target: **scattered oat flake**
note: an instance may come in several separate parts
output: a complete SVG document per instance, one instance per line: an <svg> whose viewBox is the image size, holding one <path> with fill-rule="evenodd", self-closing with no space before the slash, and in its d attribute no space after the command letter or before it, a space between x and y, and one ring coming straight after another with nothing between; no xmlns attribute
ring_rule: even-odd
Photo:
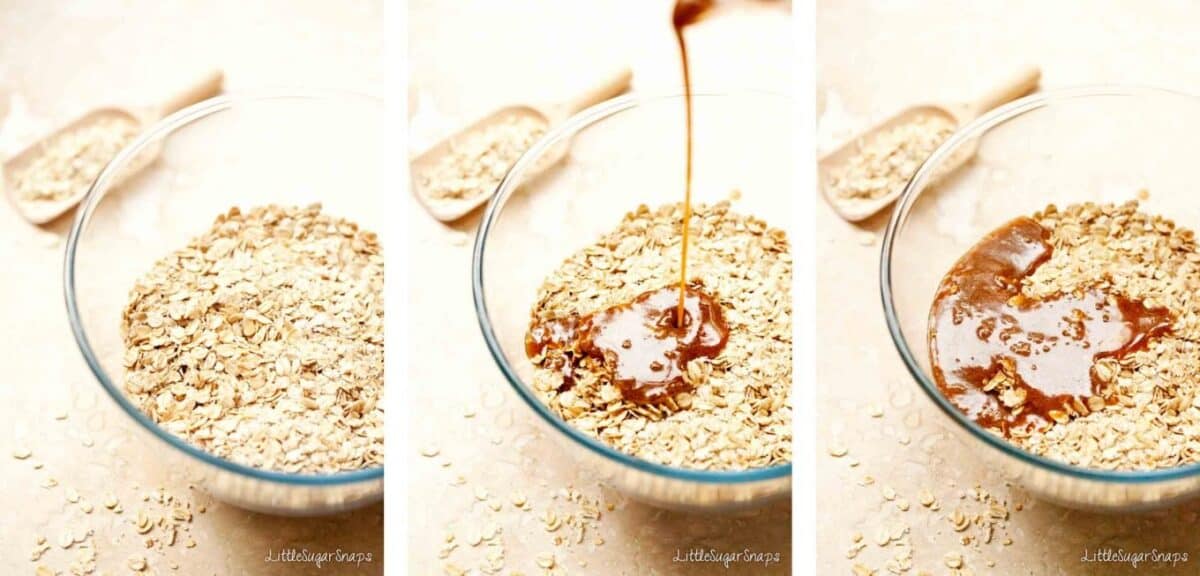
<svg viewBox="0 0 1200 576"><path fill-rule="evenodd" d="M877 532L875 543L879 546L883 547L888 545L892 541L891 533L889 529L885 527L881 527Z"/></svg>
<svg viewBox="0 0 1200 576"><path fill-rule="evenodd" d="M920 504L925 507L931 507L935 502L935 498L931 492L926 489L922 489L918 495Z"/></svg>
<svg viewBox="0 0 1200 576"><path fill-rule="evenodd" d="M32 455L32 451L25 447L19 447L13 450L12 455L15 459L22 460L28 459Z"/></svg>

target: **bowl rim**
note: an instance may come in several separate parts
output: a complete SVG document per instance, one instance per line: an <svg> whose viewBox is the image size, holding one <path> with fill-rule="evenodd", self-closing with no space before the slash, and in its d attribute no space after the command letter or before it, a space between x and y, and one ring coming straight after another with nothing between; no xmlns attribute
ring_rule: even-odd
<svg viewBox="0 0 1200 576"><path fill-rule="evenodd" d="M1105 470L1071 465L1028 452L984 429L963 414L945 398L924 371L907 343L897 315L892 288L893 267L891 262L896 239L920 193L926 190L937 166L961 145L1014 118L1041 108L1082 100L1093 100L1099 98L1164 98L1187 100L1194 104L1200 103L1200 97L1186 92L1150 86L1107 84L1061 88L1032 94L992 110L959 129L930 155L907 183L892 213L884 233L880 257L880 291L887 327L897 351L910 374L929 398L952 420L971 435L1004 454L1034 467L1078 479L1127 485L1159 482L1190 478L1200 475L1200 463L1156 470Z"/></svg>
<svg viewBox="0 0 1200 576"><path fill-rule="evenodd" d="M472 293L477 319L490 354L510 385L529 408L554 429L587 450L608 460L660 477L709 484L732 484L756 482L791 477L792 462L769 467L740 470L706 470L668 466L623 453L581 432L557 416L523 384L519 375L507 362L491 321L483 288L483 259L489 234L504 204L515 189L521 176L546 152L561 141L567 140L586 128L608 117L649 103L682 99L683 94L665 94L643 95L631 93L596 104L576 114L545 134L519 158L504 176L486 207L477 230L472 255ZM734 93L693 92L693 97L706 98L748 95L790 99L788 95L764 91L741 91Z"/></svg>
<svg viewBox="0 0 1200 576"><path fill-rule="evenodd" d="M238 475L285 484L309 486L338 486L383 479L384 467L380 466L344 472L315 474L307 473L290 473L251 467L206 452L161 427L132 404L105 371L90 343L82 322L76 292L75 271L78 243L104 193L108 192L115 173L144 148L163 139L171 133L202 118L243 104L290 100L315 101L357 101L382 106L382 100L376 96L360 92L325 90L299 90L283 93L234 93L218 96L189 106L163 118L140 134L120 151L103 169L90 186L78 209L67 238L64 260L64 291L69 323L76 342L90 370L108 394L129 417L168 445L200 461Z"/></svg>

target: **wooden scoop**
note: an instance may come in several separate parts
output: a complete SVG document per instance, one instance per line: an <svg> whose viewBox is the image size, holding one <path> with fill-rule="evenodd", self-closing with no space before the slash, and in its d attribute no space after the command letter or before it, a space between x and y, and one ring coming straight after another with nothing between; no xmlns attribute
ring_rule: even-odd
<svg viewBox="0 0 1200 576"><path fill-rule="evenodd" d="M517 120L530 119L541 124L546 132L572 115L590 106L613 97L627 90L630 84L632 73L626 66L569 101L545 106L523 105L511 105L497 110L472 123L465 128L429 148L411 161L412 190L421 205L436 219L443 222L450 222L459 219L490 199L498 182L483 184L491 189L461 198L433 198L424 183L424 173L437 178L434 168L453 151L455 147L472 138L480 138L487 130ZM565 142L541 158L531 170L531 175L541 172L562 158L568 152ZM483 161L479 157L469 161Z"/></svg>
<svg viewBox="0 0 1200 576"><path fill-rule="evenodd" d="M1038 67L1028 67L1015 74L972 103L942 104L938 103L912 106L853 138L839 148L820 158L818 168L821 189L827 200L840 217L850 222L856 222L864 220L890 205L903 191L904 185L898 185L881 197L870 199L850 199L838 197L830 183L835 171L860 152L862 145L895 128L913 122L922 117L937 116L949 120L957 129L992 109L1026 94L1037 88L1041 74ZM977 140L967 144L944 164L938 175L948 174L974 156L978 145Z"/></svg>
<svg viewBox="0 0 1200 576"><path fill-rule="evenodd" d="M78 131L99 126L104 123L117 122L129 125L135 133L139 133L162 118L187 106L219 94L223 83L223 73L217 69L207 73L157 107L139 108L106 107L93 110L84 114L6 160L0 173L0 184L5 190L10 202L24 218L34 224L44 224L53 220L70 210L82 199L90 187L91 182L72 189L61 199L48 200L23 198L16 187L14 178L58 141ZM140 157L135 164L138 168L146 166L159 153L157 147L144 157ZM120 176L123 180L137 170L128 170Z"/></svg>

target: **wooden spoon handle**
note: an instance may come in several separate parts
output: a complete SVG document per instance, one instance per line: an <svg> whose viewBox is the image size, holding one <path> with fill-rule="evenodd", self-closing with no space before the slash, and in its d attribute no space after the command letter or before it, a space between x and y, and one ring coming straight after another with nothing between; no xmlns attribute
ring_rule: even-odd
<svg viewBox="0 0 1200 576"><path fill-rule="evenodd" d="M1038 85L1041 75L1040 67L1032 66L1027 66L995 86L970 105L971 114L973 118L983 114L990 110L1024 95L1034 90Z"/></svg>
<svg viewBox="0 0 1200 576"><path fill-rule="evenodd" d="M161 104L157 112L159 119L188 106L215 96L221 92L223 83L223 72L219 70L210 70L187 87L175 93Z"/></svg>
<svg viewBox="0 0 1200 576"><path fill-rule="evenodd" d="M629 67L625 66L579 94L570 100L561 104L557 107L564 117L572 115L588 107L616 96L627 90L631 84L632 72Z"/></svg>

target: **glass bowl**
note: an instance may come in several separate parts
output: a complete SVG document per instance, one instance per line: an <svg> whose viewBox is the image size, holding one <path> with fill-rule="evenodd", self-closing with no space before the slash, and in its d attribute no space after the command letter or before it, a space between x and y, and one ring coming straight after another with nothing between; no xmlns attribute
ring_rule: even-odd
<svg viewBox="0 0 1200 576"><path fill-rule="evenodd" d="M208 454L155 424L126 398L123 392L123 343L119 325L131 286L160 259L210 228L215 218L235 205L244 209L267 204L306 205L321 201L327 213L356 221L368 230L381 231L383 222L382 149L383 104L377 99L355 94L312 94L220 97L203 102L166 117L123 150L98 176L82 204L68 238L65 263L65 292L70 324L82 354L99 383L139 428L147 432L146 441L160 455L164 467L179 467L194 484L227 503L261 512L292 515L316 515L346 510L380 500L383 492L383 467L333 474L291 474L249 467ZM158 158L117 186L115 176L131 164L157 152Z"/></svg>
<svg viewBox="0 0 1200 576"><path fill-rule="evenodd" d="M1137 198L1140 189L1149 191L1141 208L1195 229L1200 225L1200 210L1193 173L1195 150L1200 149L1200 100L1192 96L1148 88L1105 86L1059 90L1032 95L993 111L959 130L923 164L908 184L891 217L882 247L880 277L885 319L899 354L919 386L952 422L968 446L977 446L990 467L1043 499L1074 508L1117 511L1146 509L1164 506L1200 495L1200 464L1152 471L1109 471L1072 466L1028 453L987 431L963 415L941 395L931 375L926 329L934 294L943 275L981 237L1012 218L1033 213L1051 203L1061 206L1082 202L1122 202ZM932 177L947 160L977 144L978 152L972 161L935 183Z"/></svg>
<svg viewBox="0 0 1200 576"><path fill-rule="evenodd" d="M499 186L482 219L476 239L473 264L473 296L482 332L492 356L512 387L580 465L590 468L598 478L635 498L664 508L712 510L751 507L790 493L791 464L740 471L708 471L665 466L622 453L577 430L548 410L529 385L533 367L525 355L524 340L539 285L563 260L616 226L625 214L643 203L651 207L684 200L684 100L679 96L639 98L628 94L585 110L550 132L519 159ZM711 203L728 197L735 188L743 193L733 209L766 219L769 224L786 229L790 236L792 193L791 100L785 97L765 94L695 96L694 203ZM566 159L540 176L530 169L566 151Z"/></svg>

